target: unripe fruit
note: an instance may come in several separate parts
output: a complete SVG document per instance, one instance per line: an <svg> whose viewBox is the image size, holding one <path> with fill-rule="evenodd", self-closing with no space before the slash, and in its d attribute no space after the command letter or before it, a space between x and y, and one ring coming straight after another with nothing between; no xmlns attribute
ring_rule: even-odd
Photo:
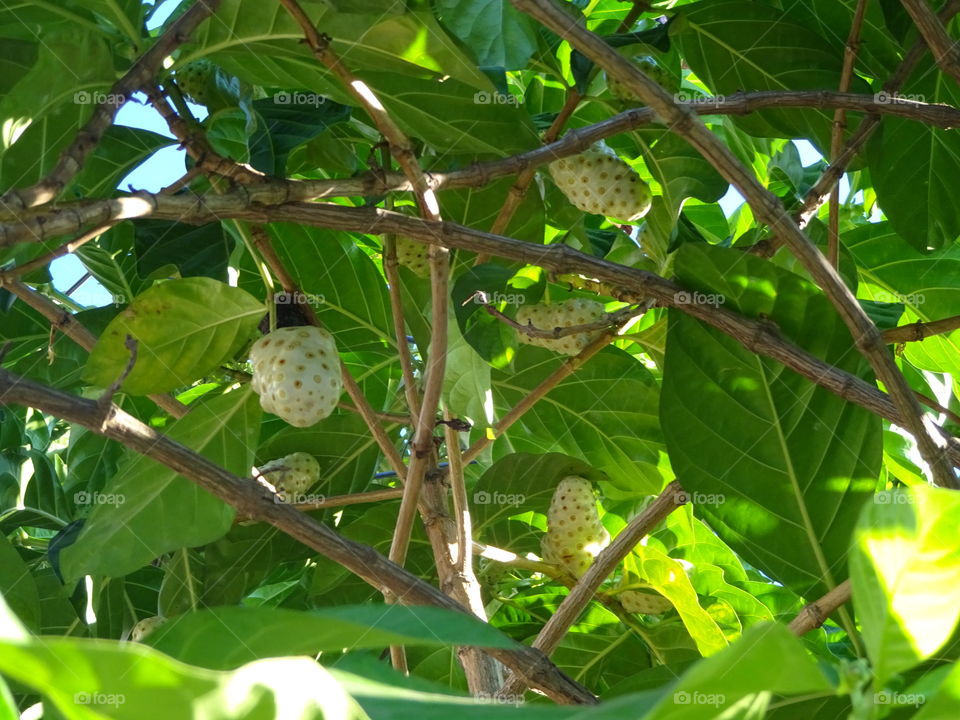
<svg viewBox="0 0 960 720"><path fill-rule="evenodd" d="M287 456L270 461L258 469L260 479L267 482L273 486L278 495L285 496L290 495L295 496L303 494L319 480L320 470L319 464L313 456L304 452L296 452Z"/></svg>
<svg viewBox="0 0 960 720"><path fill-rule="evenodd" d="M598 142L582 154L567 158L562 158L550 164L550 172L559 188L573 205L586 212L603 215L622 222L632 222L642 217L649 211L651 204L651 193L649 187L632 168L609 148Z"/></svg>
<svg viewBox="0 0 960 720"><path fill-rule="evenodd" d="M669 92L676 93L679 88L678 79L672 75L651 56L635 56L630 59L640 71ZM624 102L635 102L639 99L621 83L607 74L607 86L613 96Z"/></svg>
<svg viewBox="0 0 960 720"><path fill-rule="evenodd" d="M423 244L402 236L396 237L396 253L398 263L410 269L413 273L422 278L427 278L430 274L430 269L428 253L428 247Z"/></svg>
<svg viewBox="0 0 960 720"><path fill-rule="evenodd" d="M624 609L630 612L651 615L658 615L669 611L673 606L670 600L654 591L647 592L632 590L620 592L618 598Z"/></svg>
<svg viewBox="0 0 960 720"><path fill-rule="evenodd" d="M216 91L216 68L210 60L201 59L189 63L176 70L176 76L177 85L181 91L190 101L200 105L207 105Z"/></svg>
<svg viewBox="0 0 960 720"><path fill-rule="evenodd" d="M530 325L541 330L553 330L558 327L565 328L598 322L604 316L604 305L597 301L580 298L572 298L560 303L549 304L526 305L519 308L516 315L516 321L523 325ZM556 338L537 338L519 331L519 341L571 356L579 354L586 346L601 334L603 330L577 333Z"/></svg>
<svg viewBox="0 0 960 720"><path fill-rule="evenodd" d="M552 498L548 513L548 530L542 539L541 549L544 560L562 567L575 577L581 577L591 565L595 556L610 542L610 536L600 521L591 483L584 478L577 476L567 476L561 480Z"/></svg>
<svg viewBox="0 0 960 720"><path fill-rule="evenodd" d="M259 395L262 408L266 411L277 415L294 427L308 427L329 416L333 411L342 393L342 382L339 359L333 336L326 330L311 326L297 326L280 328L258 340L250 350L250 360L253 366L252 388Z"/></svg>
<svg viewBox="0 0 960 720"><path fill-rule="evenodd" d="M130 642L141 642L144 638L155 630L167 620L158 616L141 619L131 630L129 638Z"/></svg>

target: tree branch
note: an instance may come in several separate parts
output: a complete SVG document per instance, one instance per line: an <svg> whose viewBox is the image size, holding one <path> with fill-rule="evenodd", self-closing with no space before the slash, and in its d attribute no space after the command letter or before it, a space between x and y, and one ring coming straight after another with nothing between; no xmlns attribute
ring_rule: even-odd
<svg viewBox="0 0 960 720"><path fill-rule="evenodd" d="M831 613L850 600L851 596L851 585L849 579L839 584L818 600L807 605L788 626L795 635L800 636L816 628L821 627Z"/></svg>
<svg viewBox="0 0 960 720"><path fill-rule="evenodd" d="M925 0L901 0L902 4L913 21L932 53L937 64L943 72L953 77L955 81L960 82L960 51L957 44L947 33L943 24L937 16L931 9Z"/></svg>
<svg viewBox="0 0 960 720"><path fill-rule="evenodd" d="M921 341L928 337L950 332L960 328L960 314L946 318L929 322L920 321L886 330L882 333L884 341L889 344Z"/></svg>
<svg viewBox="0 0 960 720"><path fill-rule="evenodd" d="M101 425L96 401L73 396L0 369L0 403L33 407L117 441L137 452L169 467L233 507L243 516L268 523L349 570L379 590L388 591L408 603L430 605L466 613L461 605L406 570L392 563L371 547L346 539L308 515L282 503L275 503L269 492L253 480L234 475L199 454L161 434L115 406L111 406L109 415ZM558 702L567 703L593 703L597 701L590 692L566 676L536 650L518 644L511 648L485 650Z"/></svg>
<svg viewBox="0 0 960 720"><path fill-rule="evenodd" d="M837 310L850 331L855 347L867 358L878 377L888 390L904 421L903 427L914 436L918 449L936 484L947 487L960 487L949 463L941 440L929 433L925 425L923 411L893 359L887 353L878 330L835 270L789 216L780 202L689 109L676 104L671 95L627 61L595 34L571 21L567 15L549 0L511 0L515 6L564 38L645 102L667 122L671 130L691 144L744 196L759 221L772 227L782 238Z"/></svg>
<svg viewBox="0 0 960 720"><path fill-rule="evenodd" d="M96 106L91 117L74 140L61 154L57 163L47 176L34 185L20 190L12 189L0 197L0 208L19 211L52 201L78 173L113 121L118 110L134 92L150 82L162 67L164 59L181 44L186 41L195 28L217 10L221 0L197 0L192 7L176 20L112 87L104 102Z"/></svg>

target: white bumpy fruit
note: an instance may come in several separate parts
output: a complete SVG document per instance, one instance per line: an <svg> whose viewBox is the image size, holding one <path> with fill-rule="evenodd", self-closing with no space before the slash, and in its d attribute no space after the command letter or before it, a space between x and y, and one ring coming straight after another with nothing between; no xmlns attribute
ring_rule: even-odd
<svg viewBox="0 0 960 720"><path fill-rule="evenodd" d="M311 454L303 452L296 452L281 458L272 460L258 468L259 478L273 486L278 495L295 497L304 493L319 481L320 467L317 461Z"/></svg>
<svg viewBox="0 0 960 720"><path fill-rule="evenodd" d="M516 321L523 325L530 325L541 330L551 330L589 324L599 321L604 316L604 305L597 301L580 298L572 298L560 303L549 304L526 305L519 308L516 315ZM581 332L556 338L537 338L519 331L519 342L534 345L571 356L579 354L587 345L602 334L603 330Z"/></svg>
<svg viewBox="0 0 960 720"><path fill-rule="evenodd" d="M308 427L329 416L333 411L342 393L342 382L339 359L333 336L326 330L312 326L282 327L258 340L250 350L250 360L253 366L252 388L259 396L263 410L277 415L294 427Z"/></svg>
<svg viewBox="0 0 960 720"><path fill-rule="evenodd" d="M670 610L674 606L670 600L653 590L648 591L627 590L619 593L618 597L624 609L629 612L650 615L660 615Z"/></svg>
<svg viewBox="0 0 960 720"><path fill-rule="evenodd" d="M561 480L552 498L548 513L548 530L540 542L543 560L560 566L577 578L583 575L592 563L594 558L610 541L609 534L600 522L592 485L587 479L577 476L567 476Z"/></svg>
<svg viewBox="0 0 960 720"><path fill-rule="evenodd" d="M396 253L398 263L409 269L419 277L425 278L429 277L430 271L428 252L428 247L424 244L402 236L396 238Z"/></svg>
<svg viewBox="0 0 960 720"><path fill-rule="evenodd" d="M602 215L623 222L632 222L646 215L652 205L650 188L631 167L603 143L597 143L582 154L557 160L549 165L550 172L559 188L573 205L586 212Z"/></svg>
<svg viewBox="0 0 960 720"><path fill-rule="evenodd" d="M141 642L144 638L166 622L166 619L158 616L154 616L141 619L131 630L129 638L130 642Z"/></svg>

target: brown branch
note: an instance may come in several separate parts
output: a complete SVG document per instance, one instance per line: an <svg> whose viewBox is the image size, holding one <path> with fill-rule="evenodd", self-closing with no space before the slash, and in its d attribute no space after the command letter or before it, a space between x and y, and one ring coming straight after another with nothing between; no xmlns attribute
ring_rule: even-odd
<svg viewBox="0 0 960 720"><path fill-rule="evenodd" d="M851 596L851 585L849 580L845 580L816 601L808 604L803 609L791 622L788 627L795 635L800 636L816 628L821 627L831 613L850 600Z"/></svg>
<svg viewBox="0 0 960 720"><path fill-rule="evenodd" d="M960 82L960 49L957 44L947 33L944 25L928 5L926 0L901 0L902 4L913 21L927 45L930 49L937 64L943 72L953 77L955 81Z"/></svg>
<svg viewBox="0 0 960 720"><path fill-rule="evenodd" d="M404 392L410 416L415 424L420 412L420 399L418 395L416 381L413 369L413 359L407 339L407 333L403 310L402 297L396 252L396 237L387 235L384 239L384 272L387 280L391 306L391 312L401 369L401 375L404 385Z"/></svg>
<svg viewBox="0 0 960 720"><path fill-rule="evenodd" d="M781 237L834 306L849 329L854 345L870 363L879 380L883 382L900 412L906 430L914 436L921 456L929 468L934 482L945 487L959 487L941 442L930 434L924 424L924 413L895 362L886 351L878 330L835 270L784 209L779 199L760 183L751 171L688 109L675 103L672 96L621 56L594 33L571 22L570 18L549 0L511 0L515 6L567 40L574 47L596 63L660 115L672 131L692 145L726 179L744 196L759 222L769 225Z"/></svg>
<svg viewBox="0 0 960 720"><path fill-rule="evenodd" d="M599 553L590 567L573 588L540 631L533 643L533 647L541 650L548 656L555 650L564 636L579 617L604 581L641 540L672 512L686 502L686 496L680 483L673 480L649 506L631 520L606 548ZM523 678L511 676L500 691L500 696L517 695L527 687Z"/></svg>
<svg viewBox="0 0 960 720"><path fill-rule="evenodd" d="M71 314L46 297L16 279L5 279L0 286L8 290L50 321L52 328L60 331L89 353L97 342L96 337ZM190 408L169 395L150 395L149 398L160 408L176 418L184 417Z"/></svg>
<svg viewBox="0 0 960 720"><path fill-rule="evenodd" d="M402 495L402 489L385 488L385 489L329 497L323 496L315 500L288 504L300 511L305 512L357 504L373 503L388 500L399 499ZM251 518L242 517L238 514L235 520L235 524L251 521Z"/></svg>
<svg viewBox="0 0 960 720"><path fill-rule="evenodd" d="M844 58L839 87L839 92L848 92L851 83L856 59L860 45L860 33L866 10L867 0L858 0L845 47ZM834 268L839 267L839 186L835 184L830 193L828 240L828 260ZM830 158L832 163L840 152L840 146L847 126L845 109L837 109L834 114L831 138Z"/></svg>
<svg viewBox="0 0 960 720"><path fill-rule="evenodd" d="M253 480L232 474L200 455L164 435L114 406L105 422L99 425L97 401L73 396L0 369L0 402L33 407L117 441L125 446L174 470L234 508L243 516L271 524L286 534L344 567L381 591L388 591L410 604L430 605L466 613L464 607L406 570L394 564L371 547L347 539L308 515L282 503L275 503L271 493ZM595 703L596 699L590 692L566 676L536 650L517 644L507 649L489 649L485 651L519 673L556 701L564 703Z"/></svg>
<svg viewBox="0 0 960 720"><path fill-rule="evenodd" d="M176 20L111 88L104 101L96 106L91 117L72 142L61 154L56 164L49 174L37 183L27 188L10 190L0 197L0 208L19 211L52 201L77 174L100 141L104 133L113 122L117 112L132 94L150 81L162 68L163 62L173 50L186 41L197 26L214 13L221 0L197 0L194 5Z"/></svg>
<svg viewBox="0 0 960 720"><path fill-rule="evenodd" d="M39 257L5 271L0 271L0 286L7 282L49 265L53 261L63 256L74 252L88 242L95 239L113 227L117 223L108 223L83 233L72 240Z"/></svg>
<svg viewBox="0 0 960 720"><path fill-rule="evenodd" d="M921 341L928 337L950 332L960 328L960 314L946 318L929 322L920 321L886 330L881 334L885 342L891 344Z"/></svg>

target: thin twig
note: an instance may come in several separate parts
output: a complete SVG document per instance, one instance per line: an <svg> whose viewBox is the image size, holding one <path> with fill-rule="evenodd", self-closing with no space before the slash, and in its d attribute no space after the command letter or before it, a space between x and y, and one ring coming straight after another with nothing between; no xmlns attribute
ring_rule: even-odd
<svg viewBox="0 0 960 720"><path fill-rule="evenodd" d="M950 332L960 328L960 314L950 317L928 322L919 321L886 330L882 333L883 338L886 343L893 344L921 341L928 337Z"/></svg>
<svg viewBox="0 0 960 720"><path fill-rule="evenodd" d="M420 401L413 368L413 360L407 336L406 325L403 313L402 296L396 251L396 237L387 235L384 239L384 272L387 280L391 306L391 312L401 369L401 375L404 386L404 392L410 416L416 422L420 412Z"/></svg>
<svg viewBox="0 0 960 720"><path fill-rule="evenodd" d="M831 613L850 600L852 594L850 580L845 580L816 601L808 604L803 609L791 622L788 627L795 635L800 636L816 628L821 627Z"/></svg>
<svg viewBox="0 0 960 720"><path fill-rule="evenodd" d="M839 87L839 91L843 93L849 91L860 43L860 34L868 0L858 0L845 47L844 58ZM828 260L835 269L839 266L839 186L835 185L831 191L829 209L828 250ZM840 151L840 147L846 127L846 111L838 108L834 113L831 137L830 161L834 162Z"/></svg>
<svg viewBox="0 0 960 720"><path fill-rule="evenodd" d="M484 308L488 313L502 322L529 337L545 339L556 339L580 333L589 333L605 330L613 326L620 325L637 315L637 310L633 308L628 308L610 313L605 313L603 319L594 322L577 325L547 329L535 327L531 323L525 324L520 323L506 315L490 304L484 304Z"/></svg>
<svg viewBox="0 0 960 720"><path fill-rule="evenodd" d="M45 267L55 260L63 256L74 252L88 242L95 239L113 227L117 223L109 223L93 229L41 256L5 271L0 271L0 285L10 279L21 277L32 271Z"/></svg>
<svg viewBox="0 0 960 720"><path fill-rule="evenodd" d="M187 40L195 28L217 10L221 0L198 0L189 9L175 21L112 87L103 101L95 107L92 115L73 141L61 154L54 168L39 182L27 188L10 190L0 197L0 208L16 210L23 210L52 201L77 174L100 141L104 133L113 122L117 112L133 93L150 81L162 67L164 61L172 51Z"/></svg>

